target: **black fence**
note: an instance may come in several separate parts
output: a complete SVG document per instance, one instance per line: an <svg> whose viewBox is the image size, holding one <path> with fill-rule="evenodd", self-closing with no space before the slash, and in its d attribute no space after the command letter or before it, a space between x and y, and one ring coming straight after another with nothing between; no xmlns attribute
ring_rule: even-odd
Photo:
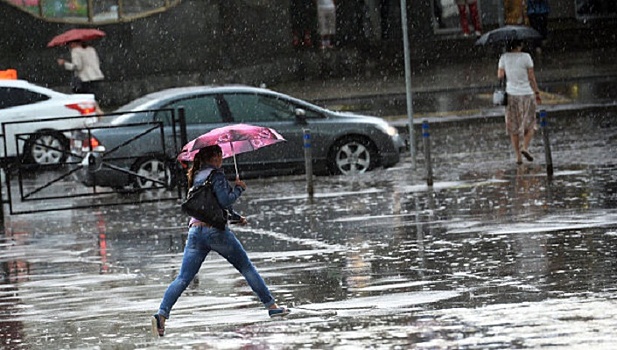
<svg viewBox="0 0 617 350"><path fill-rule="evenodd" d="M10 215L28 214L49 211L80 209L181 199L185 192L185 173L175 157L186 142L186 129L183 109L140 110L143 121L115 126L109 122L123 113L106 114L95 117L74 117L24 120L1 123L3 181L2 200L8 207ZM104 149L89 141L99 133L114 134L116 142L113 147ZM130 148L139 147L145 141L154 151L149 154L152 158L131 156ZM117 176L129 180L124 186L102 187L102 180L109 180L108 176ZM137 166L144 164L149 165L148 172ZM74 127L58 128L57 125ZM74 126L81 123L85 124L81 127Z"/></svg>

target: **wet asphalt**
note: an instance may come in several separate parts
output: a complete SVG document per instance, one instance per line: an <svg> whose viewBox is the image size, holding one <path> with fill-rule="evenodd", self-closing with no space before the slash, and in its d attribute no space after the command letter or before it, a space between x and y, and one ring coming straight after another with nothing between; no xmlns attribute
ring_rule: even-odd
<svg viewBox="0 0 617 350"><path fill-rule="evenodd" d="M315 197L307 196L305 176L252 179L236 208L247 215L250 226L233 228L280 304L294 310L286 319L270 320L240 275L216 254L211 254L172 312L164 339L151 336L149 316L157 309L164 290L178 273L187 231L184 218L173 195L163 192L140 194L107 194L95 200L77 196L63 201L80 206L118 201L143 203L5 216L4 233L0 238L0 345L8 349L423 349L611 349L617 341L615 301L617 264L617 125L612 92L607 95L580 91L607 91L594 83L604 84L604 78L592 77L568 81L564 91L577 91L577 99L549 104L549 127L539 130L530 150L536 159L517 167L504 129L501 110L485 106L490 90L480 87L467 94L470 104L452 113L458 99L454 93L427 93L416 99L418 115L431 121L428 143L418 133L416 160L407 152L397 166L351 177L315 177ZM338 96L327 103L347 109L379 113L384 105L368 99L350 100L348 96ZM399 106L382 113L402 129L407 121ZM80 193L79 186L63 178L54 191L69 194ZM53 172L25 178L26 188L55 178ZM543 135L547 130L554 172L549 177ZM431 150L433 186L427 186L426 144ZM44 208L51 201L21 202L15 209ZM544 92L545 96L559 102L562 94ZM394 96L386 107L398 104ZM440 99L442 108L430 103Z"/></svg>
<svg viewBox="0 0 617 350"><path fill-rule="evenodd" d="M167 326L167 336L161 339L150 336L149 317L157 308L165 288L178 273L186 234L186 220L174 200L83 210L68 210L7 217L0 243L0 259L3 275L0 293L0 344L12 349L130 349L153 348L180 349L345 349L368 348L391 349L494 349L527 348L610 349L617 340L615 302L617 267L617 174L616 170L617 124L612 110L602 110L551 122L553 176L547 176L540 133L533 144L534 162L516 166L500 120L494 118L466 123L442 123L431 128L434 186L426 186L426 163L420 148L414 169L408 153L398 166L352 177L317 177L314 198L308 198L304 176L252 179L237 208L247 215L251 226L233 228L279 302L294 309L288 318L271 321L239 274L215 253L208 257L198 275L176 305ZM165 193L142 194L147 200ZM75 186L67 181L63 191Z"/></svg>

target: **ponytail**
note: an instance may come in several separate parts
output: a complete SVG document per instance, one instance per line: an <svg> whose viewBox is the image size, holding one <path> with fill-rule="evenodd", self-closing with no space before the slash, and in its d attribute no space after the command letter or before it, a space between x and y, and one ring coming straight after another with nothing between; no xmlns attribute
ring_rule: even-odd
<svg viewBox="0 0 617 350"><path fill-rule="evenodd" d="M193 180L196 173L198 169L201 169L201 162L199 158L199 157L196 156L189 170L187 175L188 183L191 187L192 186Z"/></svg>
<svg viewBox="0 0 617 350"><path fill-rule="evenodd" d="M189 185L192 186L195 174L200 170L203 166L211 161L213 157L217 156L222 155L222 148L218 145L214 145L212 146L208 146L201 149L194 158L193 164L189 170L187 176Z"/></svg>

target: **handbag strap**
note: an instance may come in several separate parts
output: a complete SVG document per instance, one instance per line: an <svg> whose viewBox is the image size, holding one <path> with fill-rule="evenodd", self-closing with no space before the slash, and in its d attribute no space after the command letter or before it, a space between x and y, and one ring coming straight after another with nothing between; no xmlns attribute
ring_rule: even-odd
<svg viewBox="0 0 617 350"><path fill-rule="evenodd" d="M211 180L213 175L216 170L215 168L210 168L211 170L207 177L203 180L198 181L194 180L192 186L194 187L210 182L211 184L212 180Z"/></svg>
<svg viewBox="0 0 617 350"><path fill-rule="evenodd" d="M204 183L208 183L212 184L212 178L214 174L216 171L216 169L212 169L211 171L204 182Z"/></svg>
<svg viewBox="0 0 617 350"><path fill-rule="evenodd" d="M205 185L212 185L212 177L214 174L216 170L216 169L213 168L212 170L203 182L198 183L193 185L188 189L187 193L190 193L201 187Z"/></svg>

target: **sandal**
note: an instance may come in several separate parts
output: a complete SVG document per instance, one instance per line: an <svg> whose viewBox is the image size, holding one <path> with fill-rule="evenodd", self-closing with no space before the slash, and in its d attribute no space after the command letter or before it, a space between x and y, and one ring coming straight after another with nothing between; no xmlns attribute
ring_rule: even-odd
<svg viewBox="0 0 617 350"><path fill-rule="evenodd" d="M162 337L164 336L165 330L164 326L162 326L161 321L161 316L155 313L152 317L152 325L151 327L153 335L157 336Z"/></svg>
<svg viewBox="0 0 617 350"><path fill-rule="evenodd" d="M521 154L529 161L532 162L534 159L533 155L527 150L525 149L523 150L521 150Z"/></svg>
<svg viewBox="0 0 617 350"><path fill-rule="evenodd" d="M276 317L283 317L287 315L291 312L289 309L282 307L274 309L269 309L268 311L269 315L271 318Z"/></svg>

